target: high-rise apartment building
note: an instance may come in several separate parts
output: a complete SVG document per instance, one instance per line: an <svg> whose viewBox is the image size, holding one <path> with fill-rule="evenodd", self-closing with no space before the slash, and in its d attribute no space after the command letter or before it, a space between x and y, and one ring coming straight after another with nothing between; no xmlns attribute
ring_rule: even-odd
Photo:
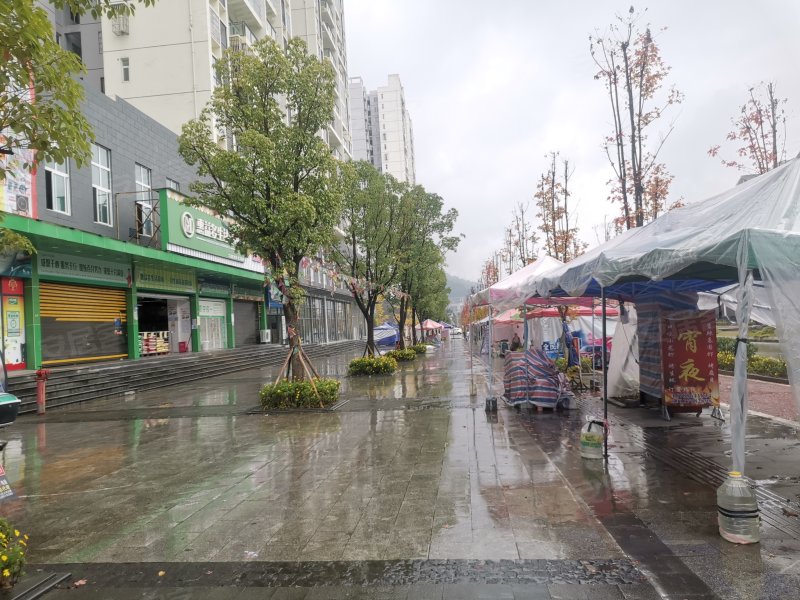
<svg viewBox="0 0 800 600"><path fill-rule="evenodd" d="M379 169L380 165L376 163L373 149L372 130L372 112L369 94L361 77L353 77L349 81L350 127L352 139L352 156L354 160L368 161Z"/></svg>
<svg viewBox="0 0 800 600"><path fill-rule="evenodd" d="M140 7L134 15L103 19L102 32L105 90L108 95L121 97L178 134L185 122L198 116L208 101L217 83L213 65L228 47L245 48L264 37L271 37L285 47L291 37L302 37L307 43L311 54L330 61L336 72L336 102L333 122L322 134L336 156L350 158L349 110L346 93L347 69L342 0L162 0L149 7Z"/></svg>
<svg viewBox="0 0 800 600"><path fill-rule="evenodd" d="M350 113L348 98L348 85L346 43L344 21L343 0L292 0L292 35L301 38L307 43L309 52L321 59L328 59L335 70L335 91L334 120L323 135L335 155L342 159L350 159L351 153Z"/></svg>
<svg viewBox="0 0 800 600"><path fill-rule="evenodd" d="M370 161L380 171L393 175L397 180L415 184L416 180L412 121L406 106L403 87L398 74L389 75L387 85L370 92L366 91L363 81L359 76L349 79L349 88L351 108L351 118L350 127L353 140L353 159Z"/></svg>
<svg viewBox="0 0 800 600"><path fill-rule="evenodd" d="M71 51L81 59L86 71L81 77L87 87L103 92L104 85L103 45L100 21L88 13L81 15L74 13L68 8L56 8L46 0L37 0L36 4L46 11L52 24L57 44L64 49Z"/></svg>
<svg viewBox="0 0 800 600"><path fill-rule="evenodd" d="M106 94L123 98L143 112L178 134L185 122L198 116L210 98L215 84L214 64L229 46L245 47L266 36L280 39L274 24L279 24L283 35L283 16L273 0L174 0L157 2L151 7L139 7L135 15L103 18L102 31Z"/></svg>

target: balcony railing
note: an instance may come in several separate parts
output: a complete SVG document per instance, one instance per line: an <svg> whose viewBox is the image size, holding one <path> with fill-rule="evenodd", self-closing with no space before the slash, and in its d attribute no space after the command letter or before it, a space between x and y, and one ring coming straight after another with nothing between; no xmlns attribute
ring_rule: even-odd
<svg viewBox="0 0 800 600"><path fill-rule="evenodd" d="M240 40L249 46L252 46L256 40L256 36L245 22L239 21L230 23L230 36L237 36L242 39Z"/></svg>

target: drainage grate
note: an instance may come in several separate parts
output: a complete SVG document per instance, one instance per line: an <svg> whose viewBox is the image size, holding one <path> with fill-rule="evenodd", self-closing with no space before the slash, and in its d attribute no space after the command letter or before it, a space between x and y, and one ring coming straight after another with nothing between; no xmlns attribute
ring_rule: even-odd
<svg viewBox="0 0 800 600"><path fill-rule="evenodd" d="M34 576L25 578L18 586L15 594L10 600L35 600L43 596L72 575L69 573L51 573L49 574L41 573Z"/></svg>

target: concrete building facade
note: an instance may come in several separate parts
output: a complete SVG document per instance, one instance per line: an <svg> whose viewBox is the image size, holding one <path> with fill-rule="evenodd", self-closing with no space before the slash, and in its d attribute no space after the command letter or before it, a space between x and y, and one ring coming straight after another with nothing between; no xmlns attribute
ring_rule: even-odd
<svg viewBox="0 0 800 600"><path fill-rule="evenodd" d="M350 111L348 93L348 73L344 19L343 0L291 0L292 13L291 18L291 32L293 36L300 37L307 43L309 53L317 56L320 60L327 59L334 68L336 78L334 112L334 120L322 135L331 148L335 156L341 159L351 159Z"/></svg>
<svg viewBox="0 0 800 600"><path fill-rule="evenodd" d="M73 161L41 164L35 173L11 173L2 188L13 192L15 203L5 197L3 226L28 236L37 252L0 254L0 321L8 323L4 338L4 354L9 370L224 349L263 342L281 343L287 334L277 290L265 287L265 265L255 257L241 254L231 242L228 232L229 220L184 201L195 173L178 155L177 135L121 98L114 99L88 88L82 109L95 134L90 163L80 167ZM305 341L318 344L362 338L365 324L345 283L318 259L305 259L299 282L306 288L308 301L299 326Z"/></svg>
<svg viewBox="0 0 800 600"><path fill-rule="evenodd" d="M37 0L35 4L46 11L53 27L56 41L61 47L74 53L79 56L87 72L81 78L88 87L95 90L103 91L104 85L103 42L100 21L92 17L89 13L82 15L75 14L68 8L56 8L46 0Z"/></svg>
<svg viewBox="0 0 800 600"><path fill-rule="evenodd" d="M404 91L399 75L393 74L388 77L387 85L380 87L373 91L367 92L360 77L350 78L349 83L351 106L358 106L358 110L351 108L351 130L354 142L354 158L371 162L381 172L390 174L400 181L416 184L416 178L412 120L406 106Z"/></svg>

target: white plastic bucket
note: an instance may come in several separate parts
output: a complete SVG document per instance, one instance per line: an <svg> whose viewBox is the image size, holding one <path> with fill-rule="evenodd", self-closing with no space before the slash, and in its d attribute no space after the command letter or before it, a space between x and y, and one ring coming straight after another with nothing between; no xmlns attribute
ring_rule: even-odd
<svg viewBox="0 0 800 600"><path fill-rule="evenodd" d="M603 454L604 431L605 427L603 421L597 419L592 417L587 417L587 422L581 430L580 441L580 453L583 458L590 459L603 459Z"/></svg>

